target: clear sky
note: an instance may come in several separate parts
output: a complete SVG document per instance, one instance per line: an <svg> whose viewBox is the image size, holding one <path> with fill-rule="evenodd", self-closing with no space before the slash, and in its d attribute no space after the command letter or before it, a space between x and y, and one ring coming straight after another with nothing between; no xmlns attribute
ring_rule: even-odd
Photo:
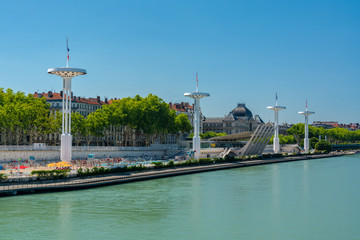
<svg viewBox="0 0 360 240"><path fill-rule="evenodd" d="M273 120L273 113L265 108L274 103L276 91L281 105L288 107L280 115L280 121L294 123L303 121L303 117L296 112L304 110L306 98L310 110L317 112L309 120L352 122L360 122L360 80L360 1L341 0L261 1L254 0L242 1L183 0L179 1L158 0L146 1L128 0L106 1L15 1L1 1L0 69L1 73L1 87L29 93L52 90L60 91L62 87L61 78L46 73L50 67L66 67L66 37L69 36L70 67L85 68L89 75L74 78L72 88L75 96L119 98L154 93L168 102L191 101L182 95L195 89L195 75L198 71L200 91L209 92L212 97L201 100L202 110L207 117L223 116L233 109L237 103L244 102L254 114L258 114L266 121Z"/></svg>

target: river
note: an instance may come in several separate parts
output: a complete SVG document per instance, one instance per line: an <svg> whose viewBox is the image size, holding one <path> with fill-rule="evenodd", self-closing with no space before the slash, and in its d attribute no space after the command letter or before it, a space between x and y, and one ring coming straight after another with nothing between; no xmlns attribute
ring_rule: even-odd
<svg viewBox="0 0 360 240"><path fill-rule="evenodd" d="M311 239L322 240L359 239L360 233L360 155L265 165L202 173L117 185L85 190L17 196L0 198L0 239L153 239L157 240L190 239L257 239L275 240L284 239L298 240Z"/></svg>

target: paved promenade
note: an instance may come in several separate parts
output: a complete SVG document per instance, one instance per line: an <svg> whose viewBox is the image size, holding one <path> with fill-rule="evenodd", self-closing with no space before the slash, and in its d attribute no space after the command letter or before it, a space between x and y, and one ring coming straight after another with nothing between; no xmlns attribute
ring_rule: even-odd
<svg viewBox="0 0 360 240"><path fill-rule="evenodd" d="M344 154L327 154L323 155L313 155L301 156L287 157L275 159L260 160L242 161L204 165L158 169L147 170L139 172L130 172L97 176L78 178L72 178L57 180L49 180L22 182L6 182L0 183L0 197L5 196L21 194L28 194L42 192L50 192L72 190L96 187L108 185L116 184L160 178L210 171L252 166L257 165L277 163L293 161L305 160L341 156Z"/></svg>

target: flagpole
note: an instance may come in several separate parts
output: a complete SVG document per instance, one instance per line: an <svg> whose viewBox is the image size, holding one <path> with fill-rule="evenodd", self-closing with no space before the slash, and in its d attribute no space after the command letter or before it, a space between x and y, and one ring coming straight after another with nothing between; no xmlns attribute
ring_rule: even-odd
<svg viewBox="0 0 360 240"><path fill-rule="evenodd" d="M197 83L196 88L196 92L198 92L198 74L196 72L196 79Z"/></svg>
<svg viewBox="0 0 360 240"><path fill-rule="evenodd" d="M67 47L66 45L67 53L67 57L66 68L68 68L69 58L69 54L68 41L68 36L67 39Z"/></svg>

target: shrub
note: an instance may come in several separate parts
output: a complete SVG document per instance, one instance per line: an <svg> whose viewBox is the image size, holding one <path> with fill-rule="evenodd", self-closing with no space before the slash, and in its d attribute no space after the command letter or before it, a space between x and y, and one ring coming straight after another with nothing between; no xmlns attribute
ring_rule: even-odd
<svg viewBox="0 0 360 240"><path fill-rule="evenodd" d="M162 162L152 162L152 163L154 166L154 168L162 168L164 166Z"/></svg>
<svg viewBox="0 0 360 240"><path fill-rule="evenodd" d="M227 161L235 161L235 159L236 161L235 156L226 156L225 159Z"/></svg>
<svg viewBox="0 0 360 240"><path fill-rule="evenodd" d="M173 161L169 161L167 165L169 167L174 167L174 162Z"/></svg>
<svg viewBox="0 0 360 240"><path fill-rule="evenodd" d="M327 153L331 151L332 151L332 146L329 142L324 140L320 140L317 144L316 142L315 149L318 151L325 151L325 153Z"/></svg>
<svg viewBox="0 0 360 240"><path fill-rule="evenodd" d="M278 158L283 157L283 154L281 153L276 153L272 154L273 159L274 158Z"/></svg>
<svg viewBox="0 0 360 240"><path fill-rule="evenodd" d="M99 169L96 167L95 167L91 169L91 175L98 175L99 173Z"/></svg>
<svg viewBox="0 0 360 240"><path fill-rule="evenodd" d="M213 159L212 161L211 158L201 158L198 160L199 164L208 164L213 163Z"/></svg>
<svg viewBox="0 0 360 240"><path fill-rule="evenodd" d="M38 178L49 179L54 179L65 178L70 171L70 169L61 169L59 170L36 170L32 171L30 175L34 175Z"/></svg>
<svg viewBox="0 0 360 240"><path fill-rule="evenodd" d="M217 157L212 160L217 163L224 162L224 159L222 158Z"/></svg>
<svg viewBox="0 0 360 240"><path fill-rule="evenodd" d="M8 178L6 175L7 174L1 173L0 174L0 181L5 180Z"/></svg>

